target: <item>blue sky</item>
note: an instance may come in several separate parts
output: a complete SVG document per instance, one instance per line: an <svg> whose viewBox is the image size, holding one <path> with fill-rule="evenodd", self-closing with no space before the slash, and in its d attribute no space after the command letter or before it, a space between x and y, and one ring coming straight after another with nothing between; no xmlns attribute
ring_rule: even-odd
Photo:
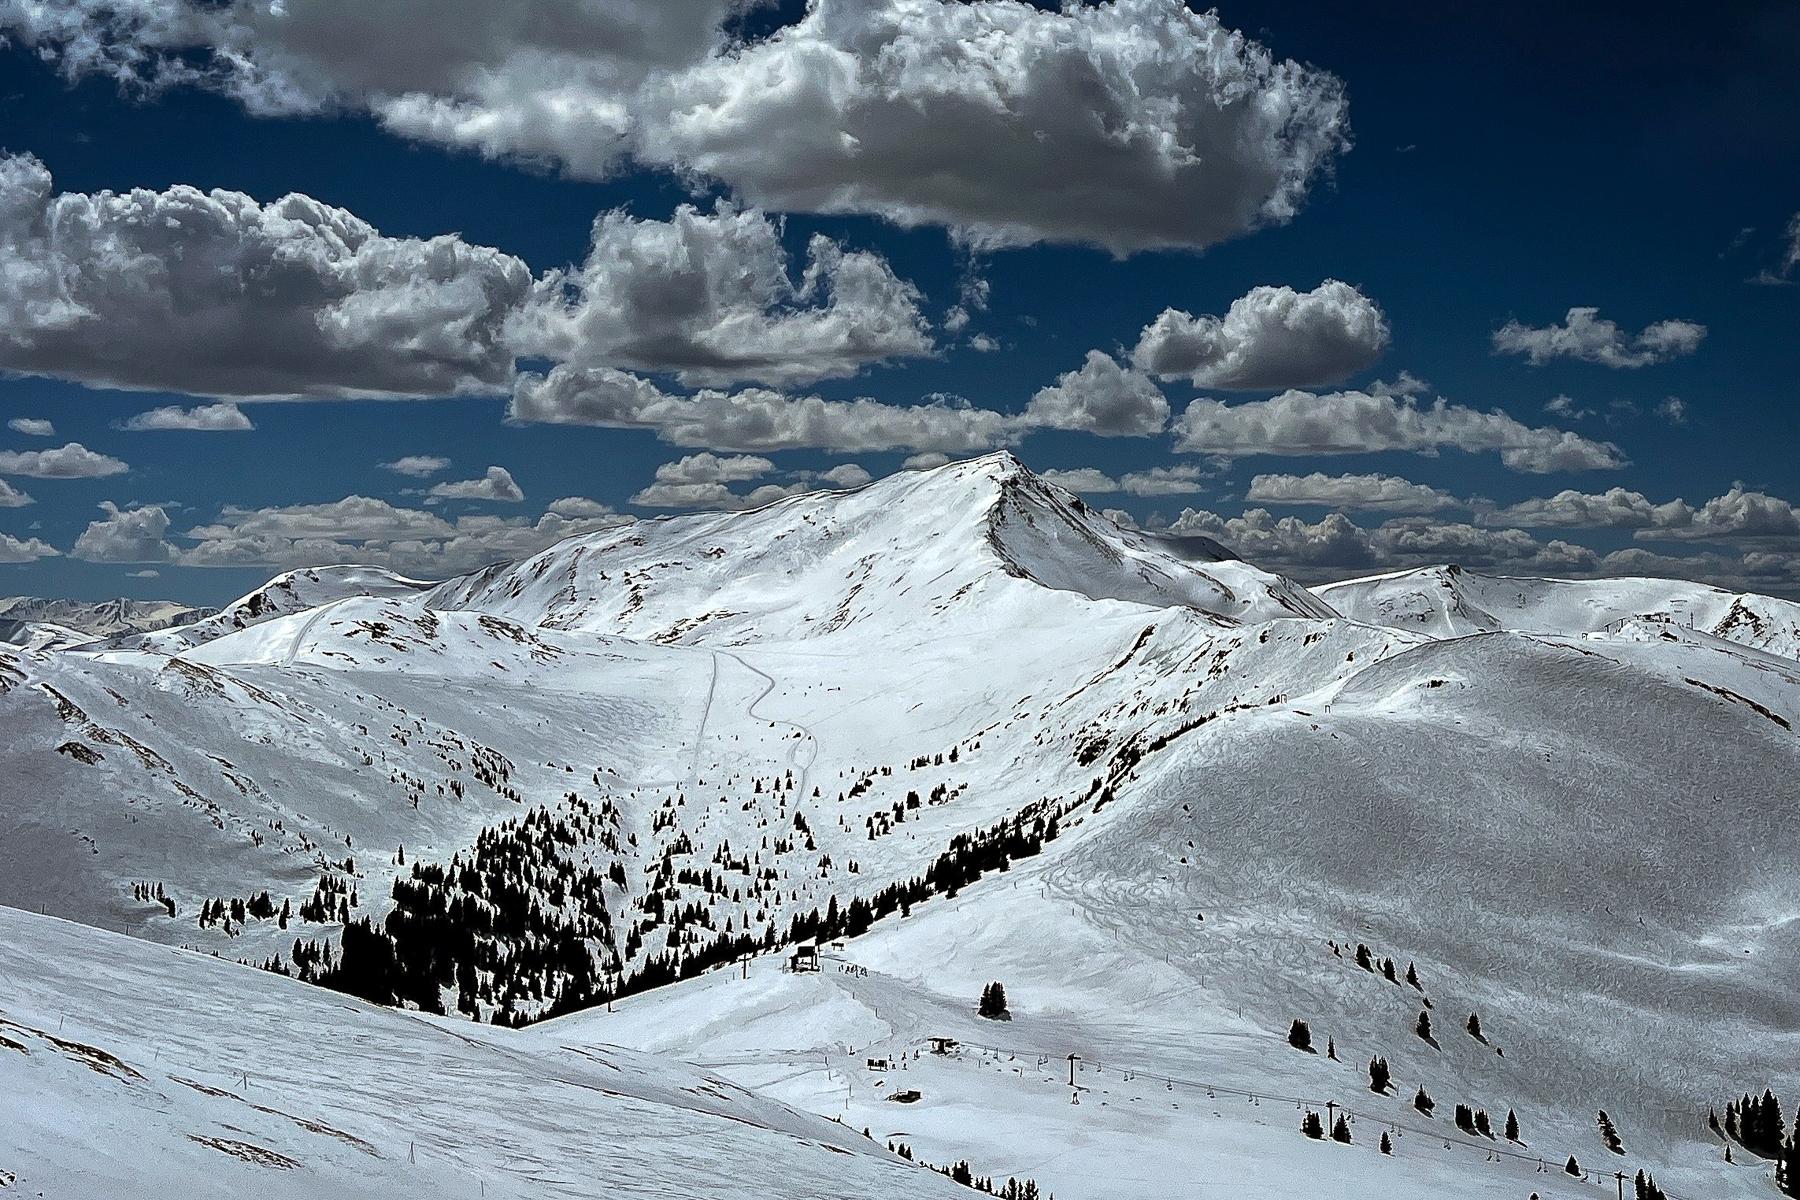
<svg viewBox="0 0 1800 1200"><path fill-rule="evenodd" d="M429 62L407 61L405 14L395 8L392 56L291 0L287 21L210 25L177 0L158 0L172 25L127 28L73 2L13 9L0 82L0 316L0 527L0 594L165 596L215 604L321 554L446 575L623 517L754 501L1002 446L1132 521L1210 534L1253 560L1311 581L1447 560L1522 574L1676 573L1774 594L1800 594L1794 372L1800 305L1800 13L1787 4L1721 6L1700 16L1669 6L1392 7L1376 17L1344 4L1221 4L1217 26L1167 0L1061 13L997 1L889 0L728 14L729 0L680 0L703 18L629 42L614 29L558 28L553 62L530 31L448 19ZM921 126L840 88L808 108L765 97L830 60L874 73L895 46L919 51L896 82L940 103L945 87L998 88L1002 112L964 121L942 108ZM267 207L292 192L352 215L389 242L356 272L328 263L333 294L270 269L266 256L332 254ZM1257 64L1255 53L1210 40L1236 30L1267 50L1249 86L1290 113L1284 128L1204 113L1233 81L1195 63ZM729 263L703 304L664 254L681 204L696 205L690 243ZM267 299L251 329L201 328L192 314L245 285ZM1170 135L1160 149L1120 157L1083 131L1093 118ZM198 234L182 187L247 194L224 227ZM725 426L715 408L783 423L811 396L828 416L774 436ZM134 416L174 406L238 429L124 429ZM974 31L1080 49L989 61ZM652 389L628 419L596 418L598 385ZM665 111L714 85L751 90L749 105ZM526 412L517 375L582 378ZM617 210L607 258L589 258L597 216ZM1160 33L1172 60L1145 65L1135 36ZM842 163L811 143L823 130L860 147ZM1143 332L1169 308L1185 316L1161 342ZM115 462L44 459L73 443ZM411 457L448 460L409 475L381 466ZM238 363L282 360L272 387ZM459 235L435 260L409 239ZM99 194L147 190L127 214ZM893 431L920 404L942 420ZM1105 369L1061 382L1098 350ZM154 234L178 206L185 233Z"/></svg>

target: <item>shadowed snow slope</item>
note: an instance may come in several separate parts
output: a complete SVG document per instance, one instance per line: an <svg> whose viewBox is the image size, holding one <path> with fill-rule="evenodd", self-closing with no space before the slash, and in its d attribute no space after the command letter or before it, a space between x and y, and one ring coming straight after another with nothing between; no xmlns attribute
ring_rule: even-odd
<svg viewBox="0 0 1800 1200"><path fill-rule="evenodd" d="M1657 580L1583 584L1416 572L1309 591L1256 567L1121 529L1004 454L749 511L638 521L434 587L344 568L287 575L186 633L0 656L0 901L253 962L336 941L359 918L404 938L449 912L403 993L415 1007L536 1018L682 971L697 976L527 1030L517 1046L623 1045L676 1054L942 1164L968 1158L978 1174L1030 1176L1065 1200L1146 1195L1420 1197L1596 1194L1560 1170L1570 1154L1588 1171L1649 1168L1677 1200L1765 1194L1769 1171L1747 1153L1727 1167L1703 1114L1748 1089L1800 1099L1796 955L1800 677L1780 602ZM350 1014L365 1058L425 1024L206 963L261 1005ZM859 932L820 975L785 976L775 966L797 918L855 910ZM1351 1106L1352 1147L1304 1140L1296 1101ZM1013 861L972 882L970 835L1011 828ZM1006 1047L1018 1057L912 1058L932 1033ZM977 1020L974 997L994 979L1014 997L1011 1023ZM1456 1104L1487 1111L1496 1139L1451 1129ZM1336 1058L1287 1046L1295 1018ZM1368 1091L1373 1056L1391 1063L1393 1092ZM1601 1108L1626 1138L1622 1157L1599 1141ZM702 974L748 944L778 952ZM571 1077L528 1056L555 1096ZM155 1022L120 1009L114 1034ZM1498 1136L1512 1108L1527 1146ZM536 1124L505 1135L534 1154ZM1058 1085L1074 1052L1081 1091ZM1429 999L1435 1039L1414 1034Z"/></svg>
<svg viewBox="0 0 1800 1200"><path fill-rule="evenodd" d="M0 1183L22 1194L74 1198L158 1195L188 1197L685 1197L906 1198L967 1195L948 1181L901 1162L844 1127L757 1097L708 1073L611 1047L564 1049L512 1033L381 1009L269 974L1 907L0 940L9 961L0 981Z"/></svg>

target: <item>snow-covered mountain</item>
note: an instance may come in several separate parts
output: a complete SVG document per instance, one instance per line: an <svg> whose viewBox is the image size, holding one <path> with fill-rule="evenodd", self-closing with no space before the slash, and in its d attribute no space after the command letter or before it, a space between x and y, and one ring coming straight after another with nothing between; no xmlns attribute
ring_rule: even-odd
<svg viewBox="0 0 1800 1200"><path fill-rule="evenodd" d="M939 1165L966 1158L978 1175L1029 1177L1066 1198L1140 1195L1179 1180L1218 1181L1233 1196L1311 1196L1326 1171L1352 1196L1592 1195L1578 1172L1651 1169L1672 1197L1764 1195L1768 1169L1744 1149L1728 1167L1704 1114L1746 1090L1798 1096L1793 930L1800 669L1776 634L1781 602L1660 581L1585 585L1440 574L1354 582L1311 591L1252 565L1121 528L1003 454L741 512L635 522L434 587L346 568L286 576L208 619L154 635L34 652L0 649L0 902L261 964L401 1005L531 1026L478 1039L523 1055L621 1044L694 1062ZM1298 1129L1305 1107L1353 1113L1352 1147L1307 1141ZM828 942L818 975L778 970L791 942ZM976 1017L975 997L996 979L1013 999L1011 1022ZM295 984L242 971L231 986L288 1004ZM1454 1128L1460 1104L1489 1113L1495 1138ZM1287 1044L1293 1021L1307 1021L1320 1054ZM1369 1091L1372 1057L1390 1064L1392 1090ZM933 1034L966 1043L958 1055L921 1053ZM1603 1108L1624 1139L1615 1156L1596 1123Z"/></svg>
<svg viewBox="0 0 1800 1200"><path fill-rule="evenodd" d="M68 644L71 634L94 638L156 630L201 619L212 611L170 601L141 601L120 598L97 603L33 597L0 597L0 642L27 644L36 636L39 644Z"/></svg>
<svg viewBox="0 0 1800 1200"><path fill-rule="evenodd" d="M1568 580L1485 576L1454 565L1367 577L1314 588L1340 612L1355 619L1441 638L1504 630L1566 634L1613 633L1634 622L1655 622L1673 636L1692 630L1790 658L1800 658L1800 603L1765 596L1732 592L1702 584L1655 578Z"/></svg>

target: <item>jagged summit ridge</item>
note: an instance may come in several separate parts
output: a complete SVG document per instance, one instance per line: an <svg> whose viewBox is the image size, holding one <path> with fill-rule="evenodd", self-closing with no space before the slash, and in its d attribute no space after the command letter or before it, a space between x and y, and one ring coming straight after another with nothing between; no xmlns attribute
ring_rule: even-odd
<svg viewBox="0 0 1800 1200"><path fill-rule="evenodd" d="M667 641L815 637L859 624L898 632L921 629L917 618L964 614L974 627L996 628L1034 619L1031 611L1084 599L1186 609L1230 621L1297 615L1326 618L1332 611L1293 582L1239 562L1191 562L1138 532L1121 528L1073 495L1031 473L1012 453L998 453L925 471L898 474L849 492L811 492L744 513L703 513L657 519L569 539L521 563L501 565L439 586L428 598L433 607L487 611L523 622Z"/></svg>

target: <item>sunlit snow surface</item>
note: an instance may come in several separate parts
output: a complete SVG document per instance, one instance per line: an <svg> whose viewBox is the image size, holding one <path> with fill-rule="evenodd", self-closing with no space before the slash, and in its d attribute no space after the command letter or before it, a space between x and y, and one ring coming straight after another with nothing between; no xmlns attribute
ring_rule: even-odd
<svg viewBox="0 0 1800 1200"><path fill-rule="evenodd" d="M1769 1194L1767 1164L1724 1165L1704 1112L1749 1089L1800 1099L1795 1030L1800 682L1793 604L1666 581L1552 582L1424 571L1315 589L1120 529L1002 455L741 513L638 522L433 588L358 568L295 573L188 628L61 649L0 651L0 902L254 962L339 926L250 921L229 936L194 919L208 897L307 898L324 865L354 856L362 914L381 916L399 862L447 861L487 826L568 795L614 801L640 844L624 856L633 888L672 837L688 837L699 869L726 843L777 869L784 895L771 921L921 873L952 838L1047 797L1073 805L1060 838L1009 871L880 923L807 976L781 974L777 955L516 1033L380 1011L257 972L12 915L1 928L0 1011L22 1025L87 1012L84 1037L143 1071L159 1030L192 1046L182 1070L223 1091L238 1058L291 1063L280 1108L377 1144L382 1161L328 1136L299 1173L237 1160L186 1135L238 1104L188 1088L124 1084L34 1043L0 1068L45 1072L1 1100L0 1166L51 1194L139 1194L209 1164L303 1194L453 1194L445 1132L416 1164L393 1149L442 1122L405 1110L435 1046L477 1138L454 1168L501 1194L555 1194L536 1180L650 1179L669 1162L693 1172L666 1195L916 1195L942 1180L885 1158L888 1140L989 1176L1031 1176L1058 1196L1612 1195L1615 1171L1649 1167L1672 1197ZM570 1103L572 1051L618 1044L668 1056L630 1060L634 1089L683 1090L696 1077L681 1059L846 1125L823 1128L883 1161L788 1149L791 1113L744 1127L770 1174L712 1173L711 1143L673 1151L653 1131ZM1294 1099L1350 1106L1355 1145L1308 1143ZM1524 1147L1454 1134L1455 1104L1519 1114ZM794 818L752 785L788 777L817 849L761 851ZM1424 994L1356 967L1356 943L1419 969ZM871 840L867 820L941 784L947 794ZM523 803L473 778L477 755L502 755ZM996 978L1012 996L1012 1022L978 1020L974 998ZM99 1151L132 1119L160 1131L144 1155ZM915 1058L932 1034L1005 1049ZM1608 1154L1594 1122L1603 1107L1620 1127L1628 1154ZM1297 1017L1339 1061L1287 1047ZM1396 1093L1369 1092L1367 1062L1389 1059ZM343 1078L348 1107L294 1107ZM164 885L179 914L132 897L138 882ZM239 1115L235 1123L268 1139L286 1117ZM1437 1047L1412 1033L1429 996ZM1438 1101L1431 1120L1410 1106L1420 1085ZM1560 1173L1571 1153L1605 1185ZM79 1166L86 1192L46 1186ZM1487 1043L1462 1029L1479 1011Z"/></svg>

